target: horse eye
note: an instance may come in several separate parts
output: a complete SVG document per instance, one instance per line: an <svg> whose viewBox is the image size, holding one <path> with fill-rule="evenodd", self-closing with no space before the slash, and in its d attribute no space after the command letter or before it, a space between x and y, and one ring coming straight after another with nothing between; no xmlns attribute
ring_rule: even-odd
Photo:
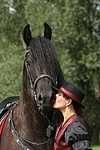
<svg viewBox="0 0 100 150"><path fill-rule="evenodd" d="M27 65L31 66L31 61L28 60L26 61Z"/></svg>

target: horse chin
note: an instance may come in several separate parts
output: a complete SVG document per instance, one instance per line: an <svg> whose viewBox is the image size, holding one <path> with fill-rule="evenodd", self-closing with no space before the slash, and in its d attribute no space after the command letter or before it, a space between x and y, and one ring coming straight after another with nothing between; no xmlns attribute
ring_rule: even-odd
<svg viewBox="0 0 100 150"><path fill-rule="evenodd" d="M50 105L47 105L43 107L43 110L44 112L48 112L52 110L54 108Z"/></svg>
<svg viewBox="0 0 100 150"><path fill-rule="evenodd" d="M44 111L51 111L53 109L53 105L50 103L43 103L45 104L38 102L37 104L38 110L43 112Z"/></svg>
<svg viewBox="0 0 100 150"><path fill-rule="evenodd" d="M52 110L53 109L51 105L46 106L48 105L40 105L39 107L38 105L38 110L42 112L48 112Z"/></svg>

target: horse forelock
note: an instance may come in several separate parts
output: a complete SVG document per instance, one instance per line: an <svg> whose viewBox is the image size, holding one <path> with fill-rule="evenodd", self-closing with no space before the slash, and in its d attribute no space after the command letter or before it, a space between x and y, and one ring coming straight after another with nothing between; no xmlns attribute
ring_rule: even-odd
<svg viewBox="0 0 100 150"><path fill-rule="evenodd" d="M30 49L31 49L34 60L34 61L37 60L38 60L38 62L41 67L42 64L42 68L46 69L44 68L46 68L49 74L50 75L54 77L57 71L57 57L56 52L53 45L52 44L49 40L43 37L38 36L38 37L33 38L31 41L30 45Z"/></svg>

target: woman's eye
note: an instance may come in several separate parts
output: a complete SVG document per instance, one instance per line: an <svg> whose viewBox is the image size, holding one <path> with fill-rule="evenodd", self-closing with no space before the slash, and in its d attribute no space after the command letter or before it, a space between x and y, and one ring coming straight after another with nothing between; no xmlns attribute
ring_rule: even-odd
<svg viewBox="0 0 100 150"><path fill-rule="evenodd" d="M58 93L59 96L62 96L62 93Z"/></svg>

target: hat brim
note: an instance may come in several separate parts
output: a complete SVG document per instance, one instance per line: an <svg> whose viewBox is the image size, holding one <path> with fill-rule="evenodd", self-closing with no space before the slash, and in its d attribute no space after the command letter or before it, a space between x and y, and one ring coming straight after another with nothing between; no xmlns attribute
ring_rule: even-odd
<svg viewBox="0 0 100 150"><path fill-rule="evenodd" d="M85 109L84 105L83 105L80 103L74 100L79 106L80 107L84 109Z"/></svg>
<svg viewBox="0 0 100 150"><path fill-rule="evenodd" d="M53 86L52 85L53 90L57 93L59 91L60 91L69 97L69 95L68 95L59 89ZM75 100L73 99L71 100L74 100L79 106L80 107L82 108L85 109L84 105L83 105Z"/></svg>

